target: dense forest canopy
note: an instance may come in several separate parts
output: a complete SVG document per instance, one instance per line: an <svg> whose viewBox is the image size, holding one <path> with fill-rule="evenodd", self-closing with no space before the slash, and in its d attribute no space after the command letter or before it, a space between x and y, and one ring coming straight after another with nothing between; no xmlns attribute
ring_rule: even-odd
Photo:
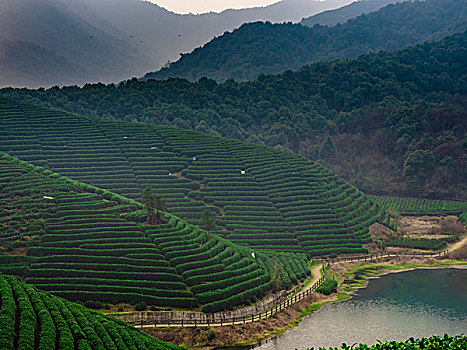
<svg viewBox="0 0 467 350"><path fill-rule="evenodd" d="M1 95L18 100L27 101L83 114L158 124L170 125L291 150L315 160L321 160L343 177L369 193L461 198L467 198L465 183L466 173L466 87L467 32L438 41L426 43L392 53L386 52L365 55L353 60L318 63L304 67L296 72L287 71L279 75L261 75L254 81L239 83L232 80L220 83L204 78L194 83L180 79L140 81L133 79L119 85L89 84L82 87L51 88L47 90L3 89Z"/></svg>
<svg viewBox="0 0 467 350"><path fill-rule="evenodd" d="M351 19L345 23L330 27L316 24L311 28L293 23L276 24L258 22L247 24L231 33L228 32L189 54L185 54L177 61L155 73L148 73L144 79L165 79L171 77L185 78L193 81L206 77L221 81L231 78L238 80L254 80L260 73L269 74L277 74L289 69L298 69L304 65L318 61L355 58L359 55L382 50L396 50L428 40L441 38L447 35L467 30L467 11L466 0L427 0L425 1L409 1L387 6L377 11Z"/></svg>

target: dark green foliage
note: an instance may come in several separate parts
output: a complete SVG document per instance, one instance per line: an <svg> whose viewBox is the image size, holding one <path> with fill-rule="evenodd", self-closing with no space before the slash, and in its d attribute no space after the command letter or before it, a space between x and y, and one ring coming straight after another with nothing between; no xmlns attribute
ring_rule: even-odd
<svg viewBox="0 0 467 350"><path fill-rule="evenodd" d="M211 231L215 229L216 228L215 219L212 214L208 209L207 209L203 211L202 216L200 220L199 226L207 231Z"/></svg>
<svg viewBox="0 0 467 350"><path fill-rule="evenodd" d="M417 339L411 338L404 342L389 341L370 346L363 344L349 346L344 344L339 348L319 348L319 350L410 350L414 349L437 350L455 350L467 348L467 336L463 335L453 336L444 335L444 337L434 336L427 338L423 338ZM311 348L307 350L315 350Z"/></svg>
<svg viewBox="0 0 467 350"><path fill-rule="evenodd" d="M150 224L156 224L156 217L155 210L156 200L154 196L154 194L151 188L147 188L143 191L142 198L142 202L147 212L147 222Z"/></svg>
<svg viewBox="0 0 467 350"><path fill-rule="evenodd" d="M329 295L336 291L337 285L337 281L330 279L326 279L325 281L316 291L323 294L328 295Z"/></svg>
<svg viewBox="0 0 467 350"><path fill-rule="evenodd" d="M141 302L135 305L135 311L145 311L147 308L147 306L145 302Z"/></svg>
<svg viewBox="0 0 467 350"><path fill-rule="evenodd" d="M99 301L97 301L88 300L84 302L83 306L84 306L91 309L102 309L103 307L103 303Z"/></svg>
<svg viewBox="0 0 467 350"><path fill-rule="evenodd" d="M163 213L167 211L167 205L165 199L160 195L156 195L155 198L156 221L156 224L162 224L163 222Z"/></svg>
<svg viewBox="0 0 467 350"><path fill-rule="evenodd" d="M78 349L89 349L93 348L106 349L128 349L145 348L165 350L184 349L174 345L162 342L137 330L132 326L118 320L85 308L78 304L72 303L38 290L33 287L20 282L15 278L0 274L0 298L2 302L0 312L0 349L33 349L48 350L56 348L65 349L74 349L76 343ZM15 315L18 311L19 328L15 329ZM14 341L15 337L17 341L16 348Z"/></svg>

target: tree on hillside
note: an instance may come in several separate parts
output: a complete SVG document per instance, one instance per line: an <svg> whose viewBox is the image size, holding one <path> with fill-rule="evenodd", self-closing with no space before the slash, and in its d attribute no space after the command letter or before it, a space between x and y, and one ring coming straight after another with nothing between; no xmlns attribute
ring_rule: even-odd
<svg viewBox="0 0 467 350"><path fill-rule="evenodd" d="M163 221L163 213L167 211L166 202L164 198L160 195L154 195L152 188L146 188L143 192L142 198L143 204L147 212L147 222L151 224L161 224Z"/></svg>
<svg viewBox="0 0 467 350"><path fill-rule="evenodd" d="M213 230L217 227L215 223L215 219L213 215L209 209L207 209L203 211L200 221L200 227L201 227L207 231L209 231Z"/></svg>
<svg viewBox="0 0 467 350"><path fill-rule="evenodd" d="M426 181L431 177L435 168L435 161L433 153L429 150L415 150L408 155L404 163L404 167L403 172L407 179L407 182L411 190L413 195L422 195Z"/></svg>
<svg viewBox="0 0 467 350"><path fill-rule="evenodd" d="M433 153L429 150L415 150L408 155L405 161L404 166L404 175L408 177L420 177L424 179L430 176L433 170L435 165L435 161Z"/></svg>
<svg viewBox="0 0 467 350"><path fill-rule="evenodd" d="M156 218L156 223L158 224L162 224L163 222L163 213L167 211L167 207L165 199L160 195L156 195L155 198Z"/></svg>
<svg viewBox="0 0 467 350"><path fill-rule="evenodd" d="M334 143L332 139L328 134L327 136L324 140L319 151L319 158L322 159L327 159L334 158L336 155L336 148Z"/></svg>
<svg viewBox="0 0 467 350"><path fill-rule="evenodd" d="M148 187L143 191L142 198L143 205L147 212L147 222L151 224L155 224L156 222L155 207L155 196L151 188Z"/></svg>
<svg viewBox="0 0 467 350"><path fill-rule="evenodd" d="M276 261L275 260L272 266L272 273L273 287L273 291L276 292L282 289L283 282L282 281L282 272L278 262Z"/></svg>

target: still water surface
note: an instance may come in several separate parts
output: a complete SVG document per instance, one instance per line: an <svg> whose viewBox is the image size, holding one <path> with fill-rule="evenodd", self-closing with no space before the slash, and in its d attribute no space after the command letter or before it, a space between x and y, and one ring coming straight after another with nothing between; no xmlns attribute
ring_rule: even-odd
<svg viewBox="0 0 467 350"><path fill-rule="evenodd" d="M344 302L328 304L306 319L298 326L284 335L271 340L255 348L255 350L282 350L315 348L320 347L340 346L344 342L349 345L356 343L374 344L379 341L396 340L405 340L411 337L422 337L447 334L452 335L467 333L467 269L444 269L432 270L422 269L385 275L378 279L371 279L367 288L360 289L352 299Z"/></svg>

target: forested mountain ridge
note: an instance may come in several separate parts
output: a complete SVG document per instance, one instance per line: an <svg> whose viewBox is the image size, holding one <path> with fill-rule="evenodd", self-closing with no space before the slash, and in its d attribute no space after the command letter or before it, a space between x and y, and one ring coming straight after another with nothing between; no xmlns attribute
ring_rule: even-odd
<svg viewBox="0 0 467 350"><path fill-rule="evenodd" d="M142 82L134 79L116 86L99 84L48 90L2 89L1 95L18 100L33 102L78 113L176 126L292 150L311 159L319 159L349 181L369 193L380 194L419 195L437 197L467 198L465 185L466 171L466 149L467 37L465 32L434 42L429 42L392 53L385 52L364 55L355 60L318 63L304 67L296 72L288 71L282 74L270 76L260 75L255 81L240 83L229 80L221 84L206 78L194 83L178 79Z"/></svg>
<svg viewBox="0 0 467 350"><path fill-rule="evenodd" d="M424 1L405 2L387 6L375 12L352 19L343 24L330 27L317 25L312 28L293 23L275 24L258 22L244 25L231 33L228 32L188 54L183 55L179 60L156 72L146 74L144 79L165 79L171 77L180 77L195 81L202 77L206 77L220 81L224 81L230 78L237 80L253 80L260 74L277 74L289 69L295 70L306 64L324 60L349 59L365 53L383 50L396 50L431 39L439 39L447 35L467 29L467 0L429 0Z"/></svg>
<svg viewBox="0 0 467 350"><path fill-rule="evenodd" d="M262 20L279 21L301 21L301 16L308 16L326 10L348 4L352 0L328 0L324 1L302 0L284 0L270 6L239 10L227 10L221 13L211 13L199 15L182 15L176 14L147 1L139 0L0 0L0 86L27 87L33 88L76 84L80 85L91 82L116 82L136 76L142 76L148 71L158 69L170 60L177 60L182 52L189 52L227 30L232 30L247 22Z"/></svg>
<svg viewBox="0 0 467 350"><path fill-rule="evenodd" d="M403 1L397 0L359 0L337 9L325 11L307 18L303 18L300 23L305 26L312 27L316 24L322 25L333 26L339 23L343 23L352 18L365 14L376 11L385 6Z"/></svg>

